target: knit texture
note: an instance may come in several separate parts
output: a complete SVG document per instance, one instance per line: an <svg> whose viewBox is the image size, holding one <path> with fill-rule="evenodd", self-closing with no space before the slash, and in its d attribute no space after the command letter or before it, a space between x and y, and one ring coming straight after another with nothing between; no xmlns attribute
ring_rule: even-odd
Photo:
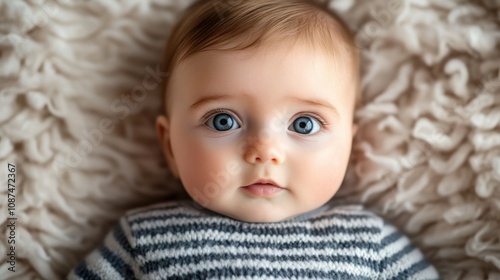
<svg viewBox="0 0 500 280"><path fill-rule="evenodd" d="M161 203L127 212L99 246L79 265L69 274L68 279L194 279L221 278L324 279L439 279L437 272L425 259L420 251L411 244L408 238L380 217L358 205L337 205L330 203L312 211L281 222L269 223L248 223L222 216L200 207L191 201Z"/></svg>

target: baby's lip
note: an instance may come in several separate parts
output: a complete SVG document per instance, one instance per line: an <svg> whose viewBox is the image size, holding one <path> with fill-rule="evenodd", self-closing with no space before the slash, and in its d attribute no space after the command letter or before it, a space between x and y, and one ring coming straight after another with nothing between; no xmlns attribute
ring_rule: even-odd
<svg viewBox="0 0 500 280"><path fill-rule="evenodd" d="M272 180L270 179L260 179L249 185L243 187L247 187L249 186L258 184L261 185L271 185L280 188L284 188Z"/></svg>
<svg viewBox="0 0 500 280"><path fill-rule="evenodd" d="M283 188L275 182L273 180L267 179L259 179L252 184L247 186L242 187L245 191L254 196L259 197L272 197L283 191L286 188Z"/></svg>

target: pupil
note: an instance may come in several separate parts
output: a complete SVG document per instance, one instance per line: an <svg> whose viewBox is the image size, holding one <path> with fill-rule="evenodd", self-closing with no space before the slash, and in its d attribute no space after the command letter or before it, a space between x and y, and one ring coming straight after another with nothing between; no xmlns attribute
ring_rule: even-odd
<svg viewBox="0 0 500 280"><path fill-rule="evenodd" d="M306 127L306 123L304 122L302 122L298 125L302 128L305 128Z"/></svg>
<svg viewBox="0 0 500 280"><path fill-rule="evenodd" d="M220 121L221 126L222 125L226 125L227 123L227 119L223 119L221 120Z"/></svg>

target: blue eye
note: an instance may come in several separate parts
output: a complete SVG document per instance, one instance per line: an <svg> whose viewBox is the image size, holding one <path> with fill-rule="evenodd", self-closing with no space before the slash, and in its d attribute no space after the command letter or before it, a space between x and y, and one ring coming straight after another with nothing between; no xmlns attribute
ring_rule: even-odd
<svg viewBox="0 0 500 280"><path fill-rule="evenodd" d="M224 113L219 113L221 114L217 114L212 117L210 117L206 123L209 127L215 130L220 131L226 131L239 128L239 126L237 122L233 117L228 114Z"/></svg>
<svg viewBox="0 0 500 280"><path fill-rule="evenodd" d="M321 128L320 125L317 120L312 117L304 116L302 116L294 120L294 122L290 125L289 130L291 127L295 131L300 134L313 134L317 132Z"/></svg>

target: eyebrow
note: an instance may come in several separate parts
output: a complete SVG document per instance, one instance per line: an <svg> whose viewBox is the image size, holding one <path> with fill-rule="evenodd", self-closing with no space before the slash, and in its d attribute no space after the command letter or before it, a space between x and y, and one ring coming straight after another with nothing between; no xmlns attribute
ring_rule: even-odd
<svg viewBox="0 0 500 280"><path fill-rule="evenodd" d="M292 97L291 100L308 105L324 107L334 112L336 116L339 116L339 113L336 107L324 100L315 98L311 99L305 99L296 97ZM210 96L204 97L194 103L190 106L190 110L194 110L206 104L226 99L232 99L238 96L230 95L214 95ZM242 96L249 97L245 94L242 94Z"/></svg>
<svg viewBox="0 0 500 280"><path fill-rule="evenodd" d="M190 110L194 110L206 104L220 100L226 99L230 99L234 98L234 96L228 95L212 95L214 96L210 96L204 97L194 103L190 106Z"/></svg>
<svg viewBox="0 0 500 280"><path fill-rule="evenodd" d="M312 98L314 99L305 99L294 97L293 97L290 99L297 101L297 102L309 105L324 107L334 112L336 116L340 116L339 112L335 106L324 100L320 99Z"/></svg>

